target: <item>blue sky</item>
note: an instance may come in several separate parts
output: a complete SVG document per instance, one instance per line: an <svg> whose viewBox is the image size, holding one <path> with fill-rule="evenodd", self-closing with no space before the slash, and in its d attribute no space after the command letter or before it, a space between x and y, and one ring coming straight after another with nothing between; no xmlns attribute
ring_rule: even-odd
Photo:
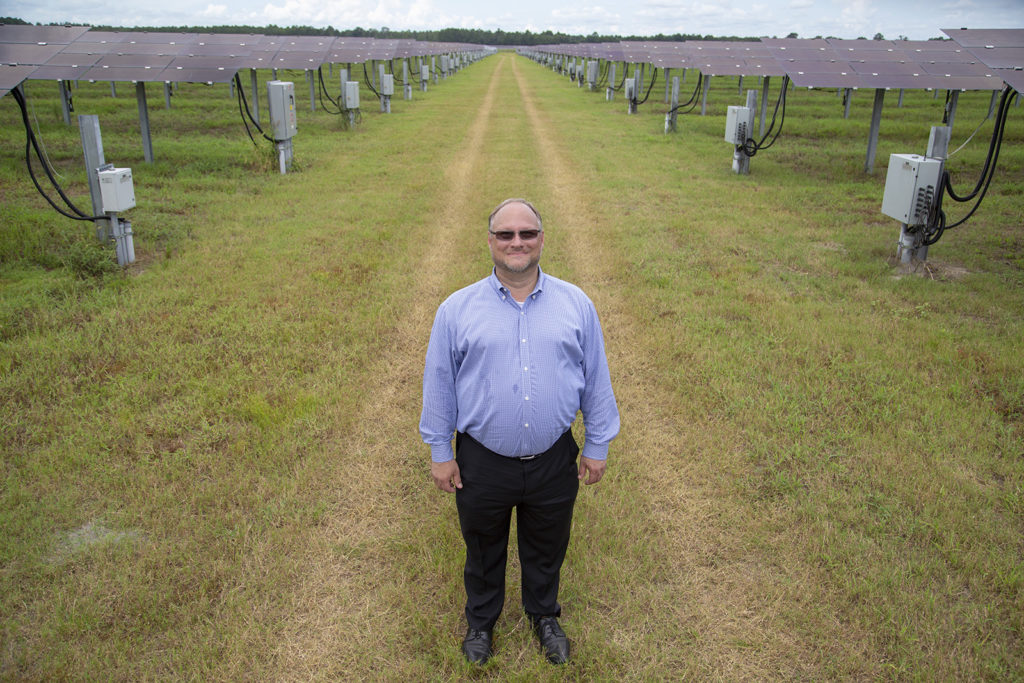
<svg viewBox="0 0 1024 683"><path fill-rule="evenodd" d="M794 31L804 38L820 35L844 38L871 37L880 32L887 38L924 39L941 36L941 28L1024 28L1024 0L848 0L842 3L808 0L636 0L632 1L586 0L582 3L558 3L547 0L518 0L506 3L466 0L176 0L133 0L129 2L105 0L0 0L0 16L13 16L32 22L68 22L128 26L247 24L261 26L266 24L405 29L434 29L448 27L543 31L548 29L574 34L652 35L658 33L689 33L722 35L782 37Z"/></svg>

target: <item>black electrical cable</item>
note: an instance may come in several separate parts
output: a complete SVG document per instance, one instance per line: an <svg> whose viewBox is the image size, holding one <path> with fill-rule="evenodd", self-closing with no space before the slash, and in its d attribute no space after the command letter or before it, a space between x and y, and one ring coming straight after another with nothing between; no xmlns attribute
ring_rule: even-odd
<svg viewBox="0 0 1024 683"><path fill-rule="evenodd" d="M687 107L690 107L685 111L690 111L695 107L698 100L698 96L702 88L703 80L703 73L698 72L698 80L690 99L686 102L678 105L667 112L667 114L677 113Z"/></svg>
<svg viewBox="0 0 1024 683"><path fill-rule="evenodd" d="M646 103L652 90L658 79L658 72L656 68L654 68L653 77L645 95L642 100L637 101L634 96L634 101L637 107L638 106ZM637 89L638 91L640 86L639 84Z"/></svg>
<svg viewBox="0 0 1024 683"><path fill-rule="evenodd" d="M1003 91L988 152L980 177L973 190L962 197L953 190L949 172L944 169L939 182L938 195L932 208L925 229L923 244L927 246L937 243L946 230L960 226L970 219L980 206L987 192L996 169L1008 115L1009 105L1017 91L1007 85ZM977 197L976 201L968 213L955 223L948 224L943 205L943 197L947 192L954 201L965 203Z"/></svg>
<svg viewBox="0 0 1024 683"><path fill-rule="evenodd" d="M26 129L26 149L25 153L26 165L31 179L37 190L55 211L72 220L91 221L108 218L103 215L91 216L77 207L67 196L54 177L51 168L40 151L37 140L30 124L25 100L19 88L15 88L11 91L21 111L23 122ZM62 200L73 213L69 213L61 208L42 188L33 170L31 160L31 153L33 149L43 168L46 175Z"/></svg>
<svg viewBox="0 0 1024 683"><path fill-rule="evenodd" d="M236 71L235 77L236 87L238 94L239 108L248 134L255 147L257 145L249 127L248 120L252 123L263 137L270 142L275 142L275 140L267 135L257 121L252 117L240 78Z"/></svg>
<svg viewBox="0 0 1024 683"><path fill-rule="evenodd" d="M752 158L759 151L770 148L775 143L782 131L784 124L786 104L786 95L788 90L789 80L788 76L783 77L781 92L774 108L771 122L769 126L761 140L757 141L752 138L748 137L742 145L738 145L737 149L747 156ZM779 127L772 137L780 104L782 108L782 118L779 122ZM771 142L765 143L769 136L772 136Z"/></svg>
<svg viewBox="0 0 1024 683"><path fill-rule="evenodd" d="M378 92L373 86L370 80L369 75L366 68L366 64L364 61L363 65L364 77L364 81L367 86L374 94L378 98L382 97Z"/></svg>
<svg viewBox="0 0 1024 683"><path fill-rule="evenodd" d="M318 67L317 70L319 85L318 94L322 109L328 114L339 115L343 113L342 108L338 102L332 98L327 90L322 74L322 67ZM328 100L338 111L333 111L325 105L323 99L325 94Z"/></svg>

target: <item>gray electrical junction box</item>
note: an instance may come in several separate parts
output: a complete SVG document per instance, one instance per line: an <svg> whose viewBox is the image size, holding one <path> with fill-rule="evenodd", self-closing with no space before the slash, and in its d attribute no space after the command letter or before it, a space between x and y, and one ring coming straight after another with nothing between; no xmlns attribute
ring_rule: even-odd
<svg viewBox="0 0 1024 683"><path fill-rule="evenodd" d="M294 91L294 83L274 80L267 83L268 104L274 140L289 140L297 134L297 126Z"/></svg>
<svg viewBox="0 0 1024 683"><path fill-rule="evenodd" d="M344 103L344 108L350 110L359 109L360 104L359 97L359 83L356 81L346 81L343 93Z"/></svg>
<svg viewBox="0 0 1024 683"><path fill-rule="evenodd" d="M743 145L752 134L753 122L753 113L752 109L742 106L728 106L727 110L725 134L724 139L734 145Z"/></svg>
<svg viewBox="0 0 1024 683"><path fill-rule="evenodd" d="M131 168L124 168L103 167L97 171L103 208L104 213L115 213L128 210L136 206Z"/></svg>
<svg viewBox="0 0 1024 683"><path fill-rule="evenodd" d="M942 161L914 154L891 154L886 179L881 211L884 214L908 225L921 225L926 224L929 211L939 191L939 184Z"/></svg>

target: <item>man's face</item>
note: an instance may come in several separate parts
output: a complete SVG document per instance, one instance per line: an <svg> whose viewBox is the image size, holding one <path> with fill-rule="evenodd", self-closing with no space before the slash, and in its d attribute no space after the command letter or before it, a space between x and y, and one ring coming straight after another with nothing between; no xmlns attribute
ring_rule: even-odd
<svg viewBox="0 0 1024 683"><path fill-rule="evenodd" d="M488 237L488 242L494 264L498 270L516 274L528 271L537 266L542 252L544 237L543 231L533 240L523 240L518 231L538 229L536 217L527 206L517 203L511 203L502 208L495 216ZM511 231L515 233L512 239L507 241L500 240L493 233Z"/></svg>

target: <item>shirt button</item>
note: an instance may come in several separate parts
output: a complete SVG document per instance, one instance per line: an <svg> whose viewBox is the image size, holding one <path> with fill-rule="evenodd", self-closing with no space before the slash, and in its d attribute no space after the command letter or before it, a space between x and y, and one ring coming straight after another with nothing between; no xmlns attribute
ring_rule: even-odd
<svg viewBox="0 0 1024 683"><path fill-rule="evenodd" d="M521 340L522 343L526 343L527 340L525 338Z"/></svg>
<svg viewBox="0 0 1024 683"><path fill-rule="evenodd" d="M528 367L526 366L523 367L524 371L528 371Z"/></svg>
<svg viewBox="0 0 1024 683"><path fill-rule="evenodd" d="M530 424L526 423L524 425L525 428L528 428Z"/></svg>
<svg viewBox="0 0 1024 683"><path fill-rule="evenodd" d="M530 397L526 396L525 395L524 400L528 401L530 399L528 398Z"/></svg>

